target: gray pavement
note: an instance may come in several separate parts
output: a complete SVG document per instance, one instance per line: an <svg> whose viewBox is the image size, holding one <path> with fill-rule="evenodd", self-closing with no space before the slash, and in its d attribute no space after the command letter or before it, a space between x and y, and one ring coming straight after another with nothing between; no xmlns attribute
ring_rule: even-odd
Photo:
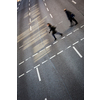
<svg viewBox="0 0 100 100"><path fill-rule="evenodd" d="M68 0L21 0L17 5L17 77L17 100L84 100L84 17L83 11L84 7L76 9L78 5L83 4L83 1L74 5ZM66 15L62 9L66 8L71 11L76 15L75 17L79 24L70 28L70 23ZM57 31L63 33L63 37L56 35L57 39L55 43L51 34L48 33L49 29L46 25L48 22L56 26L57 26Z"/></svg>

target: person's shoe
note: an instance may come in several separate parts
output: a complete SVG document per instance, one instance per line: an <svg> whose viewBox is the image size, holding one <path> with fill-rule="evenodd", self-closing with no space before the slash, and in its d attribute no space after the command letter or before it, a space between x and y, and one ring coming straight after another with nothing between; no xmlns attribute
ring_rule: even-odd
<svg viewBox="0 0 100 100"><path fill-rule="evenodd" d="M63 35L64 34L61 34L61 38Z"/></svg>
<svg viewBox="0 0 100 100"><path fill-rule="evenodd" d="M79 23L77 22L75 25L77 25Z"/></svg>
<svg viewBox="0 0 100 100"><path fill-rule="evenodd" d="M56 38L54 41L56 41L58 39Z"/></svg>
<svg viewBox="0 0 100 100"><path fill-rule="evenodd" d="M70 25L70 27L73 27L73 25Z"/></svg>

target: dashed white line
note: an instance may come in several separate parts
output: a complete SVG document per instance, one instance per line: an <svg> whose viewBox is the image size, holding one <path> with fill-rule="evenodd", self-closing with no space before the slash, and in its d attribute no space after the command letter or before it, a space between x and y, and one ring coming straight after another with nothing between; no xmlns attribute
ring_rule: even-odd
<svg viewBox="0 0 100 100"><path fill-rule="evenodd" d="M81 59L82 57L82 56L79 52L74 46L73 48L79 56Z"/></svg>
<svg viewBox="0 0 100 100"><path fill-rule="evenodd" d="M38 52L40 53L42 52L46 49L44 49L40 51Z"/></svg>
<svg viewBox="0 0 100 100"><path fill-rule="evenodd" d="M33 57L35 56L39 53L37 53L33 55L31 56Z"/></svg>
<svg viewBox="0 0 100 100"><path fill-rule="evenodd" d="M74 45L80 42L78 41L72 44Z"/></svg>
<svg viewBox="0 0 100 100"><path fill-rule="evenodd" d="M68 46L65 50L70 48L71 46L72 45Z"/></svg>
<svg viewBox="0 0 100 100"><path fill-rule="evenodd" d="M27 73L28 73L33 70L31 69L26 72Z"/></svg>
<svg viewBox="0 0 100 100"><path fill-rule="evenodd" d="M44 1L46 0L42 0Z"/></svg>
<svg viewBox="0 0 100 100"><path fill-rule="evenodd" d="M34 69L40 66L40 64L38 64L38 65L34 67Z"/></svg>
<svg viewBox="0 0 100 100"><path fill-rule="evenodd" d="M55 44L59 41L57 41L52 44Z"/></svg>
<svg viewBox="0 0 100 100"><path fill-rule="evenodd" d="M65 36L61 38L62 39L66 38L65 37Z"/></svg>
<svg viewBox="0 0 100 100"><path fill-rule="evenodd" d="M47 6L45 2L44 4L46 6Z"/></svg>
<svg viewBox="0 0 100 100"><path fill-rule="evenodd" d="M65 36L68 36L72 34L72 32L70 32L70 33Z"/></svg>
<svg viewBox="0 0 100 100"><path fill-rule="evenodd" d="M29 20L31 24L31 17Z"/></svg>
<svg viewBox="0 0 100 100"><path fill-rule="evenodd" d="M24 62L23 60L20 64L19 62L19 65L23 64Z"/></svg>
<svg viewBox="0 0 100 100"><path fill-rule="evenodd" d="M50 13L50 17L53 18L53 17Z"/></svg>
<svg viewBox="0 0 100 100"><path fill-rule="evenodd" d="M47 98L44 99L47 100Z"/></svg>
<svg viewBox="0 0 100 100"><path fill-rule="evenodd" d="M75 4L77 3L73 0L71 1Z"/></svg>
<svg viewBox="0 0 100 100"><path fill-rule="evenodd" d="M44 60L46 61L42 62L43 65L45 63L49 60Z"/></svg>
<svg viewBox="0 0 100 100"><path fill-rule="evenodd" d="M79 28L83 28L85 26L83 25Z"/></svg>
<svg viewBox="0 0 100 100"><path fill-rule="evenodd" d="M20 75L19 78L25 75L24 73Z"/></svg>
<svg viewBox="0 0 100 100"><path fill-rule="evenodd" d="M32 28L30 25L30 30L31 32Z"/></svg>
<svg viewBox="0 0 100 100"><path fill-rule="evenodd" d="M32 57L30 57L25 60L26 61L27 61Z"/></svg>
<svg viewBox="0 0 100 100"><path fill-rule="evenodd" d="M23 47L23 45L19 47L19 49Z"/></svg>
<svg viewBox="0 0 100 100"><path fill-rule="evenodd" d="M39 72L38 68L36 68L37 73L39 81L41 81L40 73Z"/></svg>
<svg viewBox="0 0 100 100"><path fill-rule="evenodd" d="M62 21L57 24L59 24L63 23L63 21Z"/></svg>
<svg viewBox="0 0 100 100"><path fill-rule="evenodd" d="M57 53L57 55L61 54L63 51L62 49L61 51Z"/></svg>
<svg viewBox="0 0 100 100"><path fill-rule="evenodd" d="M50 45L45 48L47 49L52 46Z"/></svg>
<svg viewBox="0 0 100 100"><path fill-rule="evenodd" d="M53 55L55 56L50 57L50 59L52 59L57 55Z"/></svg>
<svg viewBox="0 0 100 100"><path fill-rule="evenodd" d="M75 32L79 30L79 28L78 28L73 31L74 32Z"/></svg>
<svg viewBox="0 0 100 100"><path fill-rule="evenodd" d="M81 41L85 39L83 38L79 40L81 40Z"/></svg>
<svg viewBox="0 0 100 100"><path fill-rule="evenodd" d="M48 7L47 10L48 11L49 11Z"/></svg>
<svg viewBox="0 0 100 100"><path fill-rule="evenodd" d="M30 16L30 13L29 14Z"/></svg>
<svg viewBox="0 0 100 100"><path fill-rule="evenodd" d="M29 9L30 11L30 8Z"/></svg>

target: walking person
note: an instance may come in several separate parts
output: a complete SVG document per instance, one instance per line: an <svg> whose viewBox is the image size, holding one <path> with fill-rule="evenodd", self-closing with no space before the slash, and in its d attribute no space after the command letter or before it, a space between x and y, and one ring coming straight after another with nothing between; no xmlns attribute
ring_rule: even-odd
<svg viewBox="0 0 100 100"><path fill-rule="evenodd" d="M78 23L74 17L76 16L71 12L65 9L64 10L68 18L68 20L69 20L71 25L70 26L70 27L74 26L72 24L73 22L72 21L76 22L75 23L76 26Z"/></svg>
<svg viewBox="0 0 100 100"><path fill-rule="evenodd" d="M55 36L55 34L57 34L63 36L63 34L56 31L56 27L51 25L50 23L47 23L47 25L50 29L49 34L52 30L52 36L53 36L55 40L54 41L58 40L57 39Z"/></svg>

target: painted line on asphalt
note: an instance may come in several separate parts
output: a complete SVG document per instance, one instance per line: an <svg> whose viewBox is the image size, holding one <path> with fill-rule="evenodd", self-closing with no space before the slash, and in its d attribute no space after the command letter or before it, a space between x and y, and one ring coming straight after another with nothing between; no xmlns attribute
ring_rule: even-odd
<svg viewBox="0 0 100 100"><path fill-rule="evenodd" d="M62 49L61 51L57 53L57 55L61 54L63 51Z"/></svg>
<svg viewBox="0 0 100 100"><path fill-rule="evenodd" d="M27 61L32 58L30 57L25 60L26 61Z"/></svg>
<svg viewBox="0 0 100 100"><path fill-rule="evenodd" d="M47 10L48 11L49 11L48 7Z"/></svg>
<svg viewBox="0 0 100 100"><path fill-rule="evenodd" d="M30 25L30 31L32 31L32 27Z"/></svg>
<svg viewBox="0 0 100 100"><path fill-rule="evenodd" d="M40 72L39 74L39 69L37 67L36 69L39 81L41 81Z"/></svg>
<svg viewBox="0 0 100 100"><path fill-rule="evenodd" d="M29 9L30 11L30 8Z"/></svg>
<svg viewBox="0 0 100 100"><path fill-rule="evenodd" d="M47 100L47 98L44 99Z"/></svg>
<svg viewBox="0 0 100 100"><path fill-rule="evenodd" d="M52 55L54 56L50 57L50 59L54 59L52 58L56 57L56 55Z"/></svg>
<svg viewBox="0 0 100 100"><path fill-rule="evenodd" d="M42 0L44 1L46 0Z"/></svg>
<svg viewBox="0 0 100 100"><path fill-rule="evenodd" d="M59 24L63 23L63 21L62 21L57 24Z"/></svg>
<svg viewBox="0 0 100 100"><path fill-rule="evenodd" d="M70 49L68 48L71 48L71 45L69 46L64 50Z"/></svg>
<svg viewBox="0 0 100 100"><path fill-rule="evenodd" d="M19 78L25 75L24 73L20 75Z"/></svg>
<svg viewBox="0 0 100 100"><path fill-rule="evenodd" d="M30 13L29 14L30 16Z"/></svg>
<svg viewBox="0 0 100 100"><path fill-rule="evenodd" d="M51 47L52 46L50 45L45 48L47 49Z"/></svg>
<svg viewBox="0 0 100 100"><path fill-rule="evenodd" d="M19 62L19 65L23 64L24 62L23 60L20 64Z"/></svg>
<svg viewBox="0 0 100 100"><path fill-rule="evenodd" d="M23 47L23 45L19 47L19 49Z"/></svg>
<svg viewBox="0 0 100 100"><path fill-rule="evenodd" d="M39 51L40 54L42 52L46 49L41 49L43 50Z"/></svg>
<svg viewBox="0 0 100 100"><path fill-rule="evenodd" d="M46 6L47 6L45 2L44 4Z"/></svg>
<svg viewBox="0 0 100 100"><path fill-rule="evenodd" d="M79 27L82 28L85 26L83 25L81 26Z"/></svg>
<svg viewBox="0 0 100 100"><path fill-rule="evenodd" d="M50 14L50 17L53 18L52 14Z"/></svg>
<svg viewBox="0 0 100 100"><path fill-rule="evenodd" d="M30 7L30 2L29 5Z"/></svg>
<svg viewBox="0 0 100 100"><path fill-rule="evenodd" d="M29 20L31 24L31 17Z"/></svg>
<svg viewBox="0 0 100 100"><path fill-rule="evenodd" d="M27 73L28 73L33 70L31 69L26 72Z"/></svg>
<svg viewBox="0 0 100 100"><path fill-rule="evenodd" d="M68 36L72 34L72 32L70 32L70 33L65 36Z"/></svg>
<svg viewBox="0 0 100 100"><path fill-rule="evenodd" d="M38 64L38 65L34 67L34 69L40 66L40 64Z"/></svg>
<svg viewBox="0 0 100 100"><path fill-rule="evenodd" d="M79 40L81 40L81 41L85 39L83 38Z"/></svg>
<svg viewBox="0 0 100 100"><path fill-rule="evenodd" d="M61 38L62 39L66 38L65 37L65 36Z"/></svg>
<svg viewBox="0 0 100 100"><path fill-rule="evenodd" d="M82 56L77 49L73 46L73 48L77 54L78 54L81 59L82 57Z"/></svg>
<svg viewBox="0 0 100 100"><path fill-rule="evenodd" d="M46 63L48 60L46 60L42 62L42 64Z"/></svg>
<svg viewBox="0 0 100 100"><path fill-rule="evenodd" d="M73 31L74 32L75 32L79 30L79 28L78 28Z"/></svg>
<svg viewBox="0 0 100 100"><path fill-rule="evenodd" d="M55 44L59 41L57 41L52 44Z"/></svg>
<svg viewBox="0 0 100 100"><path fill-rule="evenodd" d="M78 41L72 44L74 45L80 42Z"/></svg>
<svg viewBox="0 0 100 100"><path fill-rule="evenodd" d="M34 53L36 54L32 55L33 58L35 56L39 53Z"/></svg>
<svg viewBox="0 0 100 100"><path fill-rule="evenodd" d="M71 1L75 4L77 3L73 0Z"/></svg>

